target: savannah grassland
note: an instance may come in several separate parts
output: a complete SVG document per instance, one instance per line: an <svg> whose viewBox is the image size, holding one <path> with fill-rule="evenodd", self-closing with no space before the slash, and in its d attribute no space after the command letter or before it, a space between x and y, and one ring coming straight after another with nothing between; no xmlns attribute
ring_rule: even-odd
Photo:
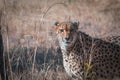
<svg viewBox="0 0 120 80"><path fill-rule="evenodd" d="M10 80L76 80L71 78L65 73L62 63L62 58L58 43L56 37L54 26L54 23L57 21L61 22L66 21L79 21L80 23L79 30L83 31L92 36L100 38L108 36L115 36L120 35L120 0L0 0L0 11L2 11L1 23L2 27L2 32L4 47L4 57L6 65L6 72L8 75Z"/></svg>

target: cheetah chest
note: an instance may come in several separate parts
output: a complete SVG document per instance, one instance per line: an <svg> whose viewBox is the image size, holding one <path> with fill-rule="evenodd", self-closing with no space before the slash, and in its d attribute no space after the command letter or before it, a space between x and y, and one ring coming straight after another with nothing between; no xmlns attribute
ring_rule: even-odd
<svg viewBox="0 0 120 80"><path fill-rule="evenodd" d="M72 77L77 77L82 78L81 75L83 74L82 67L82 62L80 62L80 57L76 56L75 54L71 53L69 56L65 55L63 57L63 64L66 72Z"/></svg>
<svg viewBox="0 0 120 80"><path fill-rule="evenodd" d="M71 76L73 76L73 73L71 69L71 64L67 61L69 60L64 59L63 64L66 72Z"/></svg>

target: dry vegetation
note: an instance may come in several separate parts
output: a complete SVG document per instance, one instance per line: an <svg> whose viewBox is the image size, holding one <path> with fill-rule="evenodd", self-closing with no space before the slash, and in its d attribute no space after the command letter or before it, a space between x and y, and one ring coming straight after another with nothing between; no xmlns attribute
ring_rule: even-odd
<svg viewBox="0 0 120 80"><path fill-rule="evenodd" d="M63 80L73 80L72 78L68 77L68 76L64 71L63 67L62 66L62 60L61 53L58 46L55 35L54 26L53 27L54 22L59 21L78 20L80 23L79 29L89 34L94 37L104 37L114 35L114 36L119 35L120 35L120 0L33 0L0 0L0 8L3 12L2 19L1 25L2 23L2 32L4 44L4 54L7 60L6 63L10 65L5 69L7 69L7 73L9 76L10 80ZM4 1L6 1L5 5Z"/></svg>

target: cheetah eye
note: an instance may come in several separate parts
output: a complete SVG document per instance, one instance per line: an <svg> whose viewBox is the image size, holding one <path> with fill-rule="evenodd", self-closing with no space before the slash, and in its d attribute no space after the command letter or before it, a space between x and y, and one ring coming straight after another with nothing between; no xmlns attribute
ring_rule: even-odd
<svg viewBox="0 0 120 80"><path fill-rule="evenodd" d="M60 29L60 32L64 32L64 30L62 29Z"/></svg>

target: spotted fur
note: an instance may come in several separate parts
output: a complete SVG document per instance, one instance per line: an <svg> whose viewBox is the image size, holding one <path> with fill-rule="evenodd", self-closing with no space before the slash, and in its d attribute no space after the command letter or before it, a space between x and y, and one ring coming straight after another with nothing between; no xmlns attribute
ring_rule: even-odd
<svg viewBox="0 0 120 80"><path fill-rule="evenodd" d="M114 43L120 45L120 36L108 36L101 39L104 40L107 42Z"/></svg>

